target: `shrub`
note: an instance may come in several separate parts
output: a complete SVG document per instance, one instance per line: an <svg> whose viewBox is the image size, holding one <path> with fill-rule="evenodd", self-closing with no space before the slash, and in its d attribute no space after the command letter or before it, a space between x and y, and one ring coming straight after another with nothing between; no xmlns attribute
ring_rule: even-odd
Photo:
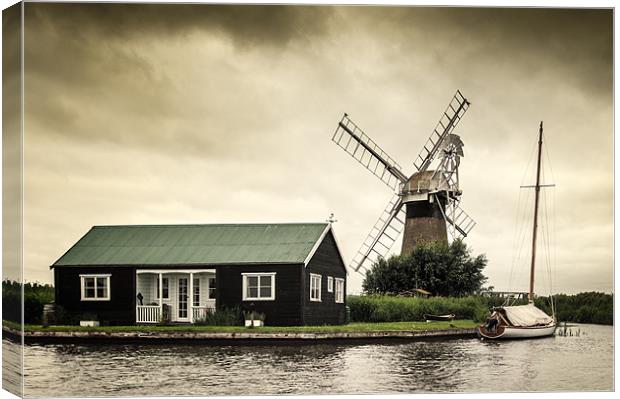
<svg viewBox="0 0 620 399"><path fill-rule="evenodd" d="M239 326L244 325L244 316L242 310L238 307L227 308L223 307L215 312L211 312L207 314L204 318L195 322L196 325L214 326Z"/></svg>
<svg viewBox="0 0 620 399"><path fill-rule="evenodd" d="M370 321L378 305L376 300L373 300L373 297L367 296L347 296L347 303L350 309L350 318L352 322L361 321Z"/></svg>
<svg viewBox="0 0 620 399"><path fill-rule="evenodd" d="M27 324L40 324L42 321L43 305L54 302L54 289L51 285L35 283L23 283L23 290L24 322ZM16 281L4 280L2 283L3 318L15 322L21 322L22 295L22 284Z"/></svg>
<svg viewBox="0 0 620 399"><path fill-rule="evenodd" d="M96 314L88 312L84 312L86 313L80 313L78 317L80 321L84 320L85 321L93 321L91 320L97 321L99 320L98 316Z"/></svg>
<svg viewBox="0 0 620 399"><path fill-rule="evenodd" d="M75 325L79 324L79 318L72 314L67 312L65 308L56 304L54 312L53 320L51 324L58 325Z"/></svg>

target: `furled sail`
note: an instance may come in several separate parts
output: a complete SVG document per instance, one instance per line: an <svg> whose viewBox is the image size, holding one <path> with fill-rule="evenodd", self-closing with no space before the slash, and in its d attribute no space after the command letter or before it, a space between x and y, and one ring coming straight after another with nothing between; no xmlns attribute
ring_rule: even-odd
<svg viewBox="0 0 620 399"><path fill-rule="evenodd" d="M510 306L502 307L508 320L513 326L526 327L540 325L546 325L553 322L553 318L549 316L542 310L534 306L531 302L530 304L518 306Z"/></svg>

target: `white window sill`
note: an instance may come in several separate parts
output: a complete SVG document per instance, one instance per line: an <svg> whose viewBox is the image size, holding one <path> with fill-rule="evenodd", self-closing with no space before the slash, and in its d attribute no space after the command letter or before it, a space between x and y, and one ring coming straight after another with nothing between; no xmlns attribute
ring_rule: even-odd
<svg viewBox="0 0 620 399"><path fill-rule="evenodd" d="M81 301L110 301L110 298L81 298Z"/></svg>
<svg viewBox="0 0 620 399"><path fill-rule="evenodd" d="M276 299L274 298L243 298L243 301L273 301Z"/></svg>

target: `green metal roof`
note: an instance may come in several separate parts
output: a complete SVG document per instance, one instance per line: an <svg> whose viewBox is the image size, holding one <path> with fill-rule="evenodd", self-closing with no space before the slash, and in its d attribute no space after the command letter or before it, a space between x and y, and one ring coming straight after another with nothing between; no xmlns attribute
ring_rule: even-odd
<svg viewBox="0 0 620 399"><path fill-rule="evenodd" d="M99 266L104 265L115 266L138 265L206 265L256 263L303 263L311 252L327 227L327 223L310 223L306 224L218 224L196 225L138 225L116 226L95 226L50 267L61 266Z"/></svg>

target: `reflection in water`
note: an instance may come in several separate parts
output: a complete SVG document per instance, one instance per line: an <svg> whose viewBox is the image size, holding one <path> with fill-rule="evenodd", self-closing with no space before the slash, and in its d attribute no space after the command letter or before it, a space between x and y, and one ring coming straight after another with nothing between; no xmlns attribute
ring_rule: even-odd
<svg viewBox="0 0 620 399"><path fill-rule="evenodd" d="M612 327L594 326L581 326L583 332L580 337L559 337L529 341L485 342L471 339L401 343L246 346L218 346L179 344L161 345L116 344L28 345L25 349L25 392L27 396L198 395L215 395L357 393L534 391L612 390L613 336ZM4 350L17 345L3 341Z"/></svg>

